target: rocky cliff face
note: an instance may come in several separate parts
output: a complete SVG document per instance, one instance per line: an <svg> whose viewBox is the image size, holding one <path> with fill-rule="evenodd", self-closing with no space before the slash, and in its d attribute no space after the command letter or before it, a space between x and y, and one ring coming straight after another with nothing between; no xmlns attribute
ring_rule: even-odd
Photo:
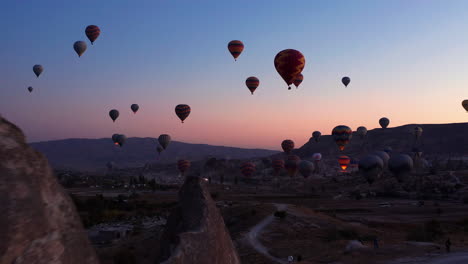
<svg viewBox="0 0 468 264"><path fill-rule="evenodd" d="M2 211L0 217L0 263L26 263L55 263L80 264L84 263L91 264L98 263L95 253L89 242L73 203L58 183L52 172L46 159L39 153L26 144L25 137L20 129L0 116L0 207Z"/></svg>
<svg viewBox="0 0 468 264"><path fill-rule="evenodd" d="M188 177L181 189L179 193L179 206L174 211L168 219L166 229L162 237L160 256L160 263L169 264L195 263L204 264L220 263L227 264L240 264L240 261L230 236L224 224L224 221L201 178L197 177Z"/></svg>

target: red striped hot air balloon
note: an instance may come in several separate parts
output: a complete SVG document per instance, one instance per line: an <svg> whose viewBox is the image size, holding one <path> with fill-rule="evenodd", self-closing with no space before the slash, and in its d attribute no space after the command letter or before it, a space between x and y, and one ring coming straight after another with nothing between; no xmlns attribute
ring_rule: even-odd
<svg viewBox="0 0 468 264"><path fill-rule="evenodd" d="M252 96L254 92L259 85L259 79L253 76L246 78L246 85L251 92Z"/></svg>
<svg viewBox="0 0 468 264"><path fill-rule="evenodd" d="M295 78L301 73L304 68L305 64L305 58L302 53L296 50L292 49L287 49L282 51L277 54L274 60L274 64L277 71L286 83L287 83L289 91L291 89L290 85L294 82Z"/></svg>
<svg viewBox="0 0 468 264"><path fill-rule="evenodd" d="M345 147L349 142L352 137L352 130L347 126L341 125L336 127L332 130L332 134L333 138L341 151L344 150Z"/></svg>
<svg viewBox="0 0 468 264"><path fill-rule="evenodd" d="M282 159L275 159L274 161L273 159L272 166L274 170L276 176L277 175L278 175L280 171L284 168L285 164L284 160Z"/></svg>
<svg viewBox="0 0 468 264"><path fill-rule="evenodd" d="M177 164L178 170L182 173L180 174L184 175L186 171L190 168L191 164L192 163L188 160L178 160Z"/></svg>
<svg viewBox="0 0 468 264"><path fill-rule="evenodd" d="M287 171L289 176L292 177L296 175L298 170L298 166L300 161L300 158L296 155L289 155L285 163L285 167Z"/></svg>
<svg viewBox="0 0 468 264"><path fill-rule="evenodd" d="M339 156L338 161L339 164L342 170L345 171L347 168L351 160L348 156L342 155L343 156Z"/></svg>
<svg viewBox="0 0 468 264"><path fill-rule="evenodd" d="M191 112L191 107L185 104L180 104L176 106L175 111L176 114L182 122L183 124L184 122L184 120L188 117Z"/></svg>
<svg viewBox="0 0 468 264"><path fill-rule="evenodd" d="M297 89L298 87L302 82L304 77L303 77L302 73L299 73L295 78L293 82L293 83L296 87Z"/></svg>
<svg viewBox="0 0 468 264"><path fill-rule="evenodd" d="M90 25L86 27L85 31L86 35L90 41L93 46L93 42L97 39L100 34L100 28L98 26L94 25Z"/></svg>
<svg viewBox="0 0 468 264"><path fill-rule="evenodd" d="M228 43L228 49L231 54L234 58L236 61L244 49L244 45L242 41L238 40L233 40Z"/></svg>
<svg viewBox="0 0 468 264"><path fill-rule="evenodd" d="M295 146L293 141L289 139L285 139L287 140L283 140L283 143L282 141L281 146L283 150L286 154L288 154L294 149L294 145Z"/></svg>
<svg viewBox="0 0 468 264"><path fill-rule="evenodd" d="M245 162L241 165L240 169L242 174L246 177L250 177L255 173L256 169L256 167L254 163L250 162Z"/></svg>

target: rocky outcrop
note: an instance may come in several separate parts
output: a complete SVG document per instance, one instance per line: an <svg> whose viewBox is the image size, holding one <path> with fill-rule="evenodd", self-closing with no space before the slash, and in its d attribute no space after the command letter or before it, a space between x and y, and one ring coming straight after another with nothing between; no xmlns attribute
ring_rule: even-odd
<svg viewBox="0 0 468 264"><path fill-rule="evenodd" d="M25 137L20 129L0 116L0 207L2 211L0 217L0 263L17 264L47 263L88 264L98 263L96 255L88 240L87 235L71 200L58 183L46 159L39 153L26 144Z"/></svg>
<svg viewBox="0 0 468 264"><path fill-rule="evenodd" d="M235 249L234 245L224 224L224 220L211 197L209 192L206 187L203 179L198 177L188 177L181 189L179 193L179 205L172 213L167 222L166 229L162 237L160 256L160 263L169 264L195 263L202 264L222 263L225 264L239 264L240 260Z"/></svg>

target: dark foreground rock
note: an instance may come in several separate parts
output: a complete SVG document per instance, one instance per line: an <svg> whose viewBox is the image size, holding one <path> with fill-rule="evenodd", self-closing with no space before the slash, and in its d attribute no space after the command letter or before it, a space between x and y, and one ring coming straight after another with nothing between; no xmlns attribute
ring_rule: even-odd
<svg viewBox="0 0 468 264"><path fill-rule="evenodd" d="M160 263L171 264L186 263L211 264L215 263L232 264L238 264L240 261L235 248L223 220L202 179L198 177L188 177L181 189L179 193L179 205L170 216L167 222L166 229L162 236L160 256Z"/></svg>
<svg viewBox="0 0 468 264"><path fill-rule="evenodd" d="M79 217L71 200L58 183L52 172L46 159L39 153L31 148L26 144L25 137L20 129L0 116L0 206L1 210L0 221L0 263L17 264L47 263L88 264L98 263L96 255L88 240L86 232L83 228Z"/></svg>

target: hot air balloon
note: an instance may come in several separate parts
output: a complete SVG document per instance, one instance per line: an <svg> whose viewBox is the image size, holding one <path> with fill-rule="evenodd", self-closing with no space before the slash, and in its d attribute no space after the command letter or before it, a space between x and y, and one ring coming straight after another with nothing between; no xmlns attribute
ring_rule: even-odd
<svg viewBox="0 0 468 264"><path fill-rule="evenodd" d="M304 78L302 73L299 73L294 80L293 83L296 87L297 89L298 87L301 83L302 83L303 79Z"/></svg>
<svg viewBox="0 0 468 264"><path fill-rule="evenodd" d="M256 169L256 167L254 163L250 162L245 162L241 165L240 169L242 174L246 177L250 177L255 173Z"/></svg>
<svg viewBox="0 0 468 264"><path fill-rule="evenodd" d="M175 111L176 114L182 122L183 124L184 122L184 121L189 115L191 111L191 107L185 104L180 104L176 106Z"/></svg>
<svg viewBox="0 0 468 264"><path fill-rule="evenodd" d="M178 160L177 165L179 171L181 172L182 176L184 175L186 171L190 168L191 164L192 163L188 160Z"/></svg>
<svg viewBox="0 0 468 264"><path fill-rule="evenodd" d="M420 158L421 157L423 152L422 151L421 149L417 147L413 147L412 150L412 151L416 157Z"/></svg>
<svg viewBox="0 0 468 264"><path fill-rule="evenodd" d="M387 145L384 149L384 151L388 154L389 154L393 151L392 147L388 146Z"/></svg>
<svg viewBox="0 0 468 264"><path fill-rule="evenodd" d="M332 134L333 138L341 151L344 150L345 147L349 142L352 137L352 131L348 126L342 125L338 125L340 126L336 126L332 131Z"/></svg>
<svg viewBox="0 0 468 264"><path fill-rule="evenodd" d="M371 185L380 174L382 172L384 165L382 159L376 155L371 155L366 156L359 161L359 172L363 175L367 182Z"/></svg>
<svg viewBox="0 0 468 264"><path fill-rule="evenodd" d="M314 170L314 166L312 162L305 160L301 160L299 163L298 168L299 172L304 178L308 178L313 172Z"/></svg>
<svg viewBox="0 0 468 264"><path fill-rule="evenodd" d="M317 142L318 142L321 135L321 132L319 131L314 131L312 134L312 138Z"/></svg>
<svg viewBox="0 0 468 264"><path fill-rule="evenodd" d="M384 127L384 129L388 127L389 123L390 122L388 118L384 117L379 120L379 124L380 124L383 129Z"/></svg>
<svg viewBox="0 0 468 264"><path fill-rule="evenodd" d="M158 145L157 147L157 151L159 155L164 149L163 148L163 147Z"/></svg>
<svg viewBox="0 0 468 264"><path fill-rule="evenodd" d="M109 111L109 115L113 121L114 123L115 121L119 116L119 111L115 109L113 109Z"/></svg>
<svg viewBox="0 0 468 264"><path fill-rule="evenodd" d="M383 162L384 169L386 167L387 167L389 159L390 159L390 157L387 152L383 151L375 151L372 153L371 154L378 156Z"/></svg>
<svg viewBox="0 0 468 264"><path fill-rule="evenodd" d="M349 164L351 159L347 156L343 155L338 157L338 162L343 172L344 171L347 169L347 168Z"/></svg>
<svg viewBox="0 0 468 264"><path fill-rule="evenodd" d="M285 162L285 167L287 171L289 176L291 177L295 176L298 170L298 166L300 159L301 158L295 155L288 155L288 156Z"/></svg>
<svg viewBox="0 0 468 264"><path fill-rule="evenodd" d="M345 77L342 78L342 82L345 86L346 88L350 82L350 78L345 76Z"/></svg>
<svg viewBox="0 0 468 264"><path fill-rule="evenodd" d="M97 39L100 34L100 28L98 26L94 25L90 25L86 27L85 31L86 35L90 41L93 46L94 41Z"/></svg>
<svg viewBox="0 0 468 264"><path fill-rule="evenodd" d="M112 140L116 146L117 145L118 145L117 139L118 139L119 134L113 134L112 136Z"/></svg>
<svg viewBox="0 0 468 264"><path fill-rule="evenodd" d="M118 144L121 148L125 142L127 138L125 135L120 134L119 136L118 134L117 141Z"/></svg>
<svg viewBox="0 0 468 264"><path fill-rule="evenodd" d="M30 93L34 90L33 89L31 86L27 88Z"/></svg>
<svg viewBox="0 0 468 264"><path fill-rule="evenodd" d="M366 137L367 132L367 128L363 126L361 126L357 128L357 133L361 139L364 139L365 135Z"/></svg>
<svg viewBox="0 0 468 264"><path fill-rule="evenodd" d="M84 52L85 52L87 48L87 44L83 41L76 41L73 46L73 47L75 51L78 55L80 58L81 56Z"/></svg>
<svg viewBox="0 0 468 264"><path fill-rule="evenodd" d="M322 154L320 153L315 153L312 155L312 159L315 161L320 161L322 158Z"/></svg>
<svg viewBox="0 0 468 264"><path fill-rule="evenodd" d="M388 166L390 171L392 172L399 182L403 182L406 175L410 173L413 168L413 161L410 156L409 156L405 154L399 154L395 155L391 155L393 156L389 159Z"/></svg>
<svg viewBox="0 0 468 264"><path fill-rule="evenodd" d="M296 50L292 49L287 49L282 51L277 54L274 60L274 64L277 71L286 83L289 90L291 89L290 85L294 82L295 78L301 73L304 68L305 64L305 58L302 53Z"/></svg>
<svg viewBox="0 0 468 264"><path fill-rule="evenodd" d="M283 168L284 168L285 164L284 160L282 159L275 159L274 161L273 159L272 166L274 170L276 176L277 175L278 175Z"/></svg>
<svg viewBox="0 0 468 264"><path fill-rule="evenodd" d="M136 114L136 113L139 109L139 105L137 104L132 104L131 107L130 107L134 114Z"/></svg>
<svg viewBox="0 0 468 264"><path fill-rule="evenodd" d="M251 92L252 96L254 92L259 85L259 79L253 76L246 78L246 85Z"/></svg>
<svg viewBox="0 0 468 264"><path fill-rule="evenodd" d="M468 100L464 100L463 102L462 100L462 105L464 109L468 112Z"/></svg>
<svg viewBox="0 0 468 264"><path fill-rule="evenodd" d="M33 71L37 77L38 78L41 74L43 71L43 66L41 65L34 65L33 67Z"/></svg>
<svg viewBox="0 0 468 264"><path fill-rule="evenodd" d="M244 44L239 40L233 40L228 43L228 49L231 54L234 58L236 61L244 49Z"/></svg>
<svg viewBox="0 0 468 264"><path fill-rule="evenodd" d="M415 137L416 140L418 140L422 134L423 133L423 129L420 127L415 127L413 131L413 133Z"/></svg>
<svg viewBox="0 0 468 264"><path fill-rule="evenodd" d="M159 143L162 147L165 150L168 146L171 141L171 137L167 134L161 134L158 138Z"/></svg>
<svg viewBox="0 0 468 264"><path fill-rule="evenodd" d="M110 169L110 171L115 167L115 163L113 162L108 162L106 165L109 171Z"/></svg>
<svg viewBox="0 0 468 264"><path fill-rule="evenodd" d="M283 150L286 154L289 154L294 148L294 142L292 140L288 139L282 141L281 146Z"/></svg>

